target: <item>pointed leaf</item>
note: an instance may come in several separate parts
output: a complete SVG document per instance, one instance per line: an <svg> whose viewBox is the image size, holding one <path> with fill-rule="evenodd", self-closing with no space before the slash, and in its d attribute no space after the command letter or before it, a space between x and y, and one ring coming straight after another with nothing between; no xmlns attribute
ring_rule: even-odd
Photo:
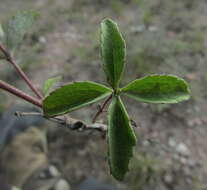
<svg viewBox="0 0 207 190"><path fill-rule="evenodd" d="M50 78L45 81L43 87L42 92L43 90L43 93L45 96L49 94L50 89L59 81L63 78L61 76L57 76L57 77Z"/></svg>
<svg viewBox="0 0 207 190"><path fill-rule="evenodd" d="M125 87L121 89L121 92L134 99L142 102L151 103L177 103L189 99L189 91L187 83L182 79L175 76L169 75L151 75L153 76L149 76L133 81Z"/></svg>
<svg viewBox="0 0 207 190"><path fill-rule="evenodd" d="M106 74L108 82L115 90L118 87L123 71L125 63L125 42L120 32L116 23L109 19L104 19L101 24L101 55L103 63L103 68Z"/></svg>
<svg viewBox="0 0 207 190"><path fill-rule="evenodd" d="M136 138L132 128L130 122L129 118L124 106L119 97L113 97L112 103L111 104L109 108L108 117L108 124L109 122L108 131L108 148L109 164L111 173L116 179L121 180L123 179L125 175L128 170L129 161L132 156L133 152L133 147L136 143Z"/></svg>
<svg viewBox="0 0 207 190"><path fill-rule="evenodd" d="M36 19L38 15L36 12L30 11L24 11L18 13L2 25L3 30L5 35L4 36L4 42L6 47L11 50L12 49L14 49L22 40L26 32L28 32L31 27Z"/></svg>
<svg viewBox="0 0 207 190"><path fill-rule="evenodd" d="M52 116L60 115L73 111L82 107L100 100L104 98L112 93L112 90L102 85L96 83L85 81L81 82L76 82L65 85L52 92L52 93L43 100L43 106L44 114L49 117L54 117Z"/></svg>

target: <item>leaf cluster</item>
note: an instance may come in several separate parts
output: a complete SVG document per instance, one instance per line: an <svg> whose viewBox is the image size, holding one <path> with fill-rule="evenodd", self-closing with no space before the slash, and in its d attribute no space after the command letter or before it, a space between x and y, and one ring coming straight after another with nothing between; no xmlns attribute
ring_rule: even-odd
<svg viewBox="0 0 207 190"><path fill-rule="evenodd" d="M138 101L149 103L177 103L181 101L189 99L189 90L186 82L182 79L172 75L156 75L148 76L135 80L121 88L119 86L125 66L126 48L125 42L120 32L116 23L110 19L104 19L101 23L100 44L102 64L106 77L107 81L111 88L105 86L100 84L88 81L76 82L67 84L57 89L44 98L43 105L44 114L48 117L52 117L70 112L78 109L82 107L96 102L109 96L112 100L108 109L108 128L107 132L108 154L108 160L111 173L117 180L122 180L128 170L129 161L133 153L133 148L136 144L136 137L132 128L128 114L123 103L120 96L125 95Z"/></svg>
<svg viewBox="0 0 207 190"><path fill-rule="evenodd" d="M44 117L51 118L68 113L106 98L104 106L111 100L108 110L108 127L107 132L108 154L108 161L111 174L118 180L122 180L128 170L129 161L133 154L133 148L136 144L137 140L130 121L129 116L121 99L121 96L124 95L137 101L149 103L177 103L189 99L189 91L188 86L184 80L172 75L153 75L144 77L133 81L123 87L120 87L120 82L125 68L126 48L125 42L116 23L110 19L104 19L101 23L100 46L102 62L102 66L106 76L107 81L110 87L100 84L94 82L86 81L75 82L64 85L49 93L50 90L55 83L60 80L60 77L55 77L44 82L43 92L45 96L42 102L42 108L44 113ZM18 14L6 22L2 24L4 45L7 49L12 50L18 46L22 40L26 32L30 29L38 14L31 11L25 11ZM5 55L7 55L6 50L2 49Z"/></svg>

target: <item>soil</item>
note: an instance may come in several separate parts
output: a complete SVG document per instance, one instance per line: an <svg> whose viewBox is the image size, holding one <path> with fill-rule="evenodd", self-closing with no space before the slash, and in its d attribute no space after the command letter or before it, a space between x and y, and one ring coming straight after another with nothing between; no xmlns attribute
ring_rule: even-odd
<svg viewBox="0 0 207 190"><path fill-rule="evenodd" d="M87 0L52 0L23 1L1 0L0 11L0 21L19 10L32 9L39 11L41 15L32 32L26 36L24 44L15 52L15 56L20 65L25 69L39 89L47 78L62 75L63 79L60 84L73 81L90 80L97 82L106 83L102 69L99 53L99 24L103 18L109 17L115 20L119 25L127 44L127 66L122 85L136 78L155 73L165 73L174 74L186 79L191 89L191 99L186 102L174 105L155 105L133 102L124 97L122 101L126 102L128 113L138 126L135 130L138 138L134 159L131 164L131 169L125 181L120 183L116 181L110 176L106 160L106 142L97 134L90 134L71 132L59 129L54 138L48 138L51 158L61 162L65 176L72 185L77 183L87 176L93 176L101 181L113 184L122 189L142 190L146 189L173 190L203 190L207 188L206 178L207 174L207 121L206 117L207 109L206 101L207 97L206 53L205 49L207 45L207 2L203 0L190 0L176 1L157 0L150 2L139 0L123 1L113 0L109 1ZM16 84L23 90L28 91L21 81L14 75L14 71L3 62L0 71L1 78ZM97 105L93 105L71 114L74 116L90 122ZM5 109L18 101L8 94L1 93L0 98L6 98L5 103L1 103L1 107ZM100 117L101 122L106 122L104 117Z"/></svg>

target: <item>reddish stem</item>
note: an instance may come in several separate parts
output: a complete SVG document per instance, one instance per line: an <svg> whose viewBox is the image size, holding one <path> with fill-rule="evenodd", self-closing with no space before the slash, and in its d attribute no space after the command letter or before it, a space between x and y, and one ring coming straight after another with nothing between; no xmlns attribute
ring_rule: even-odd
<svg viewBox="0 0 207 190"><path fill-rule="evenodd" d="M9 63L13 65L19 75L26 83L30 88L36 95L39 99L42 99L43 98L40 92L35 88L30 80L23 71L13 59L8 51L0 44L0 49L5 56L5 58Z"/></svg>
<svg viewBox="0 0 207 190"><path fill-rule="evenodd" d="M15 95L20 98L23 99L28 102L41 108L42 108L42 104L41 101L27 94L11 85L10 85L7 83L1 80L0 81L0 88L14 95Z"/></svg>
<svg viewBox="0 0 207 190"><path fill-rule="evenodd" d="M100 107L98 111L94 117L92 121L92 123L95 123L99 115L103 112L105 107L110 100L111 100L112 96L111 94L105 101L101 107Z"/></svg>
<svg viewBox="0 0 207 190"><path fill-rule="evenodd" d="M0 45L0 49L5 56L5 57L9 57L10 56L6 50L2 45L1 43Z"/></svg>
<svg viewBox="0 0 207 190"><path fill-rule="evenodd" d="M27 84L30 88L36 95L39 99L42 99L42 95L40 93L33 85L29 79L18 65L10 58L6 60L8 60L8 62L9 62L13 65L19 75Z"/></svg>

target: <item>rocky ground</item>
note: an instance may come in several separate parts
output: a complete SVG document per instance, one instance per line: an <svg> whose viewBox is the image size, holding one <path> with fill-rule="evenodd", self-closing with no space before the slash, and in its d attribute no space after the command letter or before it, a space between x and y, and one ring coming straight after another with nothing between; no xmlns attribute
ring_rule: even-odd
<svg viewBox="0 0 207 190"><path fill-rule="evenodd" d="M104 75L100 65L99 46L99 25L101 20L107 16L117 21L126 40L127 46L127 66L122 85L135 78L154 73L166 73L175 74L186 79L190 85L192 97L189 101L174 105L152 105L139 103L123 99L127 104L127 108L132 118L139 125L135 129L138 139L134 158L131 164L131 169L125 181L121 183L115 182L109 174L106 161L106 142L97 134L90 134L71 132L59 130L48 137L50 158L57 160L63 167L64 174L72 186L78 183L86 176L93 176L100 181L110 183L121 189L143 190L147 189L172 190L203 190L207 188L206 178L207 174L207 141L206 96L207 68L206 64L207 28L207 2L203 0L168 1L164 0L147 1L141 0L113 0L109 1L87 0L52 0L23 1L1 0L0 9L0 21L19 10L32 9L39 11L41 15L37 24L25 39L25 43L15 53L15 57L39 89L47 78L58 75L63 75L63 82L78 80L90 80L105 83ZM24 84L16 77L12 68L1 62L0 76L11 83L16 84L22 89L28 91ZM96 105L73 113L74 116L90 122ZM0 109L3 110L20 101L5 93L0 93L0 98L5 101L0 105Z"/></svg>

